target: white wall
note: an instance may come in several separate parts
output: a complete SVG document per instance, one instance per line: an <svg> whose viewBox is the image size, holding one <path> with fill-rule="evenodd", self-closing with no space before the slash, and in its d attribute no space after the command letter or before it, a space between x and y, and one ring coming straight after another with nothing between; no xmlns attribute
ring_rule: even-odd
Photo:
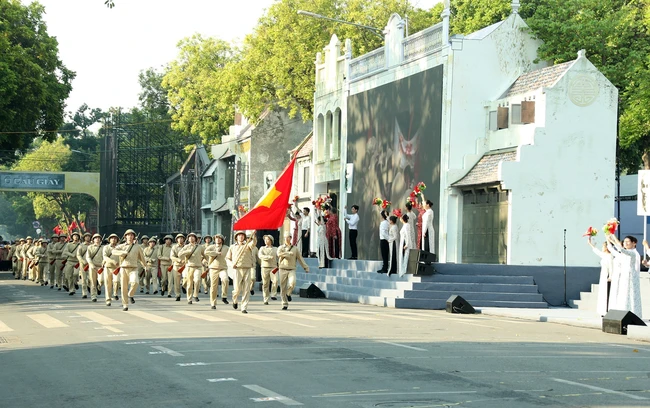
<svg viewBox="0 0 650 408"><path fill-rule="evenodd" d="M563 265L563 230L567 229L567 266L581 266L594 265L594 256L581 234L590 226L601 228L606 221L614 215L613 209L615 178L615 146L618 92L605 77L585 58L581 56L554 87L545 89L545 98L538 98L536 104L546 103L546 127L536 129L533 145L520 147L517 162L502 163L501 173L504 188L511 190L509 228L508 264L535 265ZM580 107L571 101L569 90L574 94L580 91L580 84L576 81L581 78L594 81L598 88L598 96L589 106Z"/></svg>

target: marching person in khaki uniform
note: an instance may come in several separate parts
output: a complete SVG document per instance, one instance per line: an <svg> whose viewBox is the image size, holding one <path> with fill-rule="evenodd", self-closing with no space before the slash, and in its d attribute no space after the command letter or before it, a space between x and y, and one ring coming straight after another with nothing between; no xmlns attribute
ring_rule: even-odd
<svg viewBox="0 0 650 408"><path fill-rule="evenodd" d="M172 271L173 287L176 299L176 301L180 301L181 292L180 288L181 282L181 275L183 272L185 261L185 259L179 256L179 252L183 249L185 241L185 236L182 234L178 234L176 237L177 244L173 246L170 254L170 258L172 261ZM171 296L171 287L169 293Z"/></svg>
<svg viewBox="0 0 650 408"><path fill-rule="evenodd" d="M75 295L78 279L78 272L75 266L78 260L76 255L78 249L81 244L80 239L80 234L74 231L71 235L73 241L67 244L64 248L62 254L65 258L64 275L64 289L68 290L70 296Z"/></svg>
<svg viewBox="0 0 650 408"><path fill-rule="evenodd" d="M150 294L150 289L153 294L158 294L158 261L156 247L156 238L153 237L147 241L147 247L143 249L143 253L145 258L146 264L145 278L146 294Z"/></svg>
<svg viewBox="0 0 650 408"><path fill-rule="evenodd" d="M204 271L205 277L202 278L202 283L204 290L204 294L208 294L209 292L209 288L211 284L210 279L210 274L205 272L209 272L207 259L204 259ZM212 238L209 234L203 238L204 242L204 247L206 250L209 246L213 245Z"/></svg>
<svg viewBox="0 0 650 408"><path fill-rule="evenodd" d="M102 272L104 276L105 294L106 305L111 306L112 294L114 294L119 281L117 276L112 273L119 265L119 257L112 252L116 248L119 237L115 234L111 234L109 237L109 244L104 246L102 252L103 261ZM115 295L115 300L119 300L118 299Z"/></svg>
<svg viewBox="0 0 650 408"><path fill-rule="evenodd" d="M83 234L83 242L79 246L77 250L78 269L78 273L81 277L82 293L82 299L86 299L88 294L90 291L90 286L89 273L87 265L86 256L88 248L91 244L91 234L87 232Z"/></svg>
<svg viewBox="0 0 650 408"><path fill-rule="evenodd" d="M100 285L98 285L98 272L102 266L103 262L102 245L101 247L102 237L98 234L94 234L92 237L92 243L88 247L85 255L90 283L91 300L96 303L97 299L97 295L101 295Z"/></svg>
<svg viewBox="0 0 650 408"><path fill-rule="evenodd" d="M235 272L234 283L234 287L232 295L234 309L238 308L237 300L240 295L242 296L242 313L248 313L247 308L250 298L249 285L250 287L250 270L253 264L252 253L252 249L256 246L255 240L253 235L253 240L246 242L246 234L242 231L238 231L235 235L236 243L230 247L227 253L226 258Z"/></svg>
<svg viewBox="0 0 650 408"><path fill-rule="evenodd" d="M36 241L25 251L25 257L27 261L27 275L30 281L36 282L36 277L38 270L38 266L36 262L36 255L35 250L40 247L40 242Z"/></svg>
<svg viewBox="0 0 650 408"><path fill-rule="evenodd" d="M31 236L27 236L25 244L21 246L20 256L22 260L22 265L21 274L23 280L27 279L30 272L30 268L29 267L30 261L27 254L33 245L33 239Z"/></svg>
<svg viewBox="0 0 650 408"><path fill-rule="evenodd" d="M275 274L271 272L278 267L277 256L277 248L273 246L274 240L271 235L266 235L263 237L265 245L258 250L258 256L261 266L262 284L263 300L265 305L268 305L269 299L276 300L277 290L277 269ZM269 282L272 286L270 291L269 289Z"/></svg>
<svg viewBox="0 0 650 408"><path fill-rule="evenodd" d="M54 248L52 253L56 255L55 268L55 272L56 274L55 279L59 292L62 288L64 283L64 278L63 273L65 256L64 258L63 254L63 250L67 244L66 240L68 236L65 234L60 234L58 244Z"/></svg>
<svg viewBox="0 0 650 408"><path fill-rule="evenodd" d="M199 244L196 234L190 232L188 235L189 244L184 246L180 252L179 250L179 257L186 259L186 287L188 304L199 301L198 295L201 281L201 276L203 272L203 261L205 249L203 245Z"/></svg>
<svg viewBox="0 0 650 408"><path fill-rule="evenodd" d="M51 241L47 247L47 258L48 260L47 269L49 273L47 283L49 283L51 289L54 287L56 274L56 264L55 266L56 259L56 255L53 251L55 247L59 241L59 235L55 234L51 236Z"/></svg>
<svg viewBox="0 0 650 408"><path fill-rule="evenodd" d="M23 238L19 238L17 246L16 244L14 256L16 257L16 262L15 279L19 279L21 278L22 270L22 258L21 254L22 248L25 244L25 240Z"/></svg>
<svg viewBox="0 0 650 408"><path fill-rule="evenodd" d="M146 276L146 269L148 268L143 268L142 266L138 266L138 275L139 281L140 293L144 292ZM143 253L146 248L148 248L148 244L149 238L147 235L143 235L140 239L140 246L143 251Z"/></svg>
<svg viewBox="0 0 650 408"><path fill-rule="evenodd" d="M309 268L297 247L291 245L291 234L285 232L285 244L279 247L277 252L278 256L279 264L280 283L282 302L282 310L288 310L288 302L291 301L291 293L292 293L296 283L296 277L295 273L296 269L296 262L300 263L306 273L309 273Z"/></svg>
<svg viewBox="0 0 650 408"><path fill-rule="evenodd" d="M146 263L142 249L135 240L136 234L132 229L128 229L125 233L126 243L119 245L112 251L113 255L119 256L120 262L120 276L122 295L122 303L124 311L128 311L128 302L135 304L134 295L138 287L138 266L141 265L146 269Z"/></svg>
<svg viewBox="0 0 650 408"><path fill-rule="evenodd" d="M47 255L47 241L40 239L38 241L38 245L33 252L35 255L34 266L36 270L36 282L42 286L46 285L43 276L45 271L48 264Z"/></svg>
<svg viewBox="0 0 650 408"><path fill-rule="evenodd" d="M205 256L208 257L208 263L210 278L210 299L211 309L216 309L216 300L218 296L218 290L219 282L221 282L222 292L222 301L224 304L228 304L227 295L229 280L227 271L228 267L226 260L226 255L230 247L224 245L225 237L219 234L215 236L215 244L210 246L205 249Z"/></svg>
<svg viewBox="0 0 650 408"><path fill-rule="evenodd" d="M249 289L252 297L255 293L254 289L254 285L256 281L256 272L258 257L258 250L257 246L256 246L251 249L252 253L253 264L250 271L250 285ZM254 233L247 235L247 237L249 240L253 238Z"/></svg>
<svg viewBox="0 0 650 408"><path fill-rule="evenodd" d="M173 282L172 272L173 273L172 267L171 254L173 238L170 234L164 237L164 244L157 247L157 258L160 265L161 275L160 279L161 291L161 296L164 296L165 291L169 291L168 298L171 298L171 286Z"/></svg>

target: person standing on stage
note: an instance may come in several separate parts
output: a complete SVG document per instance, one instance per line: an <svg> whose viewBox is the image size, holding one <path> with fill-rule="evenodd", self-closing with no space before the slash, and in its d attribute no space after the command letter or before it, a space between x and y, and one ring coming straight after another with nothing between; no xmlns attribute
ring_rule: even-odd
<svg viewBox="0 0 650 408"><path fill-rule="evenodd" d="M199 302L198 294L200 288L201 276L203 272L203 261L205 249L198 241L198 236L192 232L188 234L189 244L184 246L177 256L185 259L186 271L186 284L187 300L188 304L192 304L193 302Z"/></svg>
<svg viewBox="0 0 650 408"><path fill-rule="evenodd" d="M389 218L389 237L388 241L389 245L389 259L388 276L397 273L398 266L398 262L397 258L398 252L397 246L399 242L399 238L398 217L392 214Z"/></svg>
<svg viewBox="0 0 650 408"><path fill-rule="evenodd" d="M302 211L301 229L302 251L302 255L304 259L310 256L310 241L311 243L310 237L311 221L310 210L308 207L304 207Z"/></svg>
<svg viewBox="0 0 650 408"><path fill-rule="evenodd" d="M390 254L389 237L389 233L390 225L388 219L388 213L386 210L382 210L380 213L382 220L379 227L380 249L383 263L381 269L376 272L379 273L387 273L389 270L389 258Z"/></svg>
<svg viewBox="0 0 650 408"><path fill-rule="evenodd" d="M399 277L403 276L407 270L410 249L417 249L416 243L413 230L407 214L402 215L403 228L400 231L400 243L398 247Z"/></svg>
<svg viewBox="0 0 650 408"><path fill-rule="evenodd" d="M329 267L329 262L331 259L329 252L329 248L328 241L326 233L326 226L325 221L322 215L318 215L316 221L317 229L317 250L316 254L319 262L319 269L325 268Z"/></svg>
<svg viewBox="0 0 650 408"><path fill-rule="evenodd" d="M408 222L411 227L412 233L413 231L412 238L412 242L408 244L410 248L418 248L417 238L417 234L418 230L417 223L418 215L414 212L413 205L410 201L407 201L406 206L407 211L405 215L408 215Z"/></svg>
<svg viewBox="0 0 650 408"><path fill-rule="evenodd" d="M641 258L636 249L637 239L632 236L626 236L621 244L614 234L608 234L607 238L610 244L608 248L615 260L616 264L620 269L620 273L617 298L616 310L627 310L642 318L642 309L640 289L640 262Z"/></svg>
<svg viewBox="0 0 650 408"><path fill-rule="evenodd" d="M234 288L232 296L234 310L238 308L238 298L241 294L242 300L242 313L248 313L247 308L250 298L250 293L249 289L250 281L250 270L253 264L252 253L252 249L256 246L256 242L254 232L252 241L246 242L246 235L244 231L237 231L235 235L236 243L230 247L226 255L226 259L234 270L235 274L234 280Z"/></svg>
<svg viewBox="0 0 650 408"><path fill-rule="evenodd" d="M135 304L134 295L137 290L139 281L138 276L138 270L139 264L146 268L146 263L142 249L136 241L136 234L132 229L128 229L125 233L126 243L119 245L113 250L113 254L118 256L120 260L120 276L123 310L128 311L129 300L131 304Z"/></svg>
<svg viewBox="0 0 650 408"><path fill-rule="evenodd" d="M180 251L182 250L185 244L185 236L182 234L176 234L176 245L173 246L170 254L170 258L173 264L172 274L173 284L174 293L176 298L176 301L180 301L181 293L181 278L182 270L180 273L179 271L185 264L185 258L179 256ZM169 289L169 293L171 296L171 286ZM168 284L172 285L172 281Z"/></svg>
<svg viewBox="0 0 650 408"><path fill-rule="evenodd" d="M215 237L215 244L206 248L205 252L205 256L208 257L208 263L210 278L210 301L212 309L216 309L216 300L218 297L218 286L221 281L221 296L223 304L229 304L227 298L229 282L228 269L228 265L225 258L229 248L228 246L224 245L225 237L218 233Z"/></svg>
<svg viewBox="0 0 650 408"><path fill-rule="evenodd" d="M292 245L297 246L301 246L301 227L302 217L300 211L296 211L293 216L290 208L286 216L293 222Z"/></svg>
<svg viewBox="0 0 650 408"><path fill-rule="evenodd" d="M309 268L302 257L301 253L295 246L291 245L291 237L287 232L285 235L285 244L279 247L277 251L280 277L280 286L282 302L282 310L287 310L296 282L296 264L300 263L306 273L309 273Z"/></svg>
<svg viewBox="0 0 650 408"><path fill-rule="evenodd" d="M115 269L117 269L119 265L119 257L112 252L116 247L119 240L119 237L114 233L109 236L109 244L104 246L102 251L103 261L103 269L106 305L111 306L112 297L116 292L119 280L118 281L118 276L113 273ZM115 294L114 299L118 301L118 298Z"/></svg>
<svg viewBox="0 0 650 408"><path fill-rule="evenodd" d="M435 237L434 218L434 214L432 208L433 203L429 200L424 201L424 207L425 211L422 218L422 235L421 250L436 254L435 245Z"/></svg>
<svg viewBox="0 0 650 408"><path fill-rule="evenodd" d="M352 214L347 214L345 206L343 216L348 225L349 229L349 236L351 251L351 256L349 259L353 260L357 260L358 258L357 240L358 232L359 215L358 214L359 206L354 204L351 208Z"/></svg>
<svg viewBox="0 0 650 408"><path fill-rule="evenodd" d="M143 251L146 266L145 275L145 280L146 294L158 294L158 262L156 246L157 240L153 237L147 241L147 247Z"/></svg>
<svg viewBox="0 0 650 408"><path fill-rule="evenodd" d="M74 267L78 261L77 256L77 250L81 244L80 239L80 234L77 232L73 232L71 236L73 241L67 244L63 250L62 254L65 258L64 277L64 290L68 290L70 296L74 295L76 292L78 277L78 270Z"/></svg>
<svg viewBox="0 0 650 408"><path fill-rule="evenodd" d="M88 266L88 270L91 290L90 290L92 302L97 302L97 296L101 294L100 284L98 286L98 272L102 266L103 261L102 248L102 237L97 233L92 236L92 244L89 245L86 254L86 262Z"/></svg>
<svg viewBox="0 0 650 408"><path fill-rule="evenodd" d="M593 251L600 259L601 269L597 298L597 313L601 316L606 315L609 308L611 284L611 278L613 271L614 260L612 255L607 248L607 242L603 243L602 251L597 249L593 243L590 235L588 238L588 243L591 247Z"/></svg>
<svg viewBox="0 0 650 408"><path fill-rule="evenodd" d="M167 298L171 298L171 286L173 283L173 269L171 256L173 237L167 234L164 238L164 245L160 245L157 249L157 258L160 262L161 278L160 276L161 296L164 296L166 291L169 293Z"/></svg>
<svg viewBox="0 0 650 408"><path fill-rule="evenodd" d="M342 236L341 231L338 224L338 217L336 213L336 209L327 205L325 208L325 213L324 217L326 222L326 236L328 241L329 253L332 259L336 258L340 259L342 251L341 252Z"/></svg>
<svg viewBox="0 0 650 408"><path fill-rule="evenodd" d="M263 301L265 305L268 305L269 299L276 300L277 290L277 269L275 274L271 272L278 267L277 256L277 248L273 246L274 240L272 235L266 235L263 237L265 245L258 250L258 257L260 261L261 267L262 283ZM271 288L269 291L269 282L271 284Z"/></svg>

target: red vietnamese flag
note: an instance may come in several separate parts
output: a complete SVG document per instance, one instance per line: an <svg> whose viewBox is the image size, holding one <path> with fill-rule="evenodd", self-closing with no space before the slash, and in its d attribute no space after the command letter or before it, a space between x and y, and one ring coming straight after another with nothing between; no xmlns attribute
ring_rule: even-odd
<svg viewBox="0 0 650 408"><path fill-rule="evenodd" d="M234 224L233 228L236 230L248 230L277 229L281 227L284 221L290 200L290 196L293 180L294 168L296 159L293 158L272 187L267 191L253 208Z"/></svg>

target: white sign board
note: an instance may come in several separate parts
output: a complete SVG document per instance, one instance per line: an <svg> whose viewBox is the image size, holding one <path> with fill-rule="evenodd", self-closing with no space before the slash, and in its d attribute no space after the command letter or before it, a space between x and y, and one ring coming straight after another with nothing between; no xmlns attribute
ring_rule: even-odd
<svg viewBox="0 0 650 408"><path fill-rule="evenodd" d="M646 216L650 215L650 170L640 170L638 173L637 205L637 215L642 216Z"/></svg>

